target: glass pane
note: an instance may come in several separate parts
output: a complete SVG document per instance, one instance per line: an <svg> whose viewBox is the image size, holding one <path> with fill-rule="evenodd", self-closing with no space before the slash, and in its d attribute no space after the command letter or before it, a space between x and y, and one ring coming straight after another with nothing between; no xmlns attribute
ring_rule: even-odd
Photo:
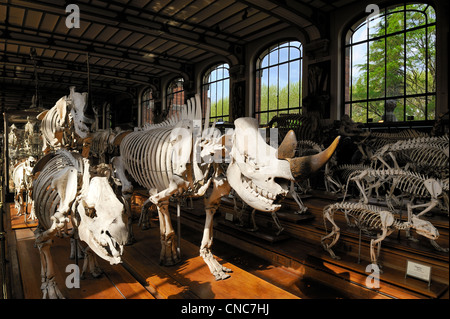
<svg viewBox="0 0 450 319"><path fill-rule="evenodd" d="M267 54L263 59L260 66L262 68L264 68L268 66L268 62L269 58Z"/></svg>
<svg viewBox="0 0 450 319"><path fill-rule="evenodd" d="M383 14L379 14L370 19L368 23L369 31L369 39L385 35L385 18Z"/></svg>
<svg viewBox="0 0 450 319"><path fill-rule="evenodd" d="M224 118L227 117L227 119L230 112L229 111L229 97L227 96L225 97L224 97L222 105L223 109L223 111L222 115Z"/></svg>
<svg viewBox="0 0 450 319"><path fill-rule="evenodd" d="M299 49L295 47L289 47L289 57L291 60L295 59L299 59L301 57L301 53Z"/></svg>
<svg viewBox="0 0 450 319"><path fill-rule="evenodd" d="M397 32L404 30L404 12L402 11L398 11L404 7L402 5L401 7L397 7L393 9L389 9L388 12L389 12L386 17L386 34L389 34Z"/></svg>
<svg viewBox="0 0 450 319"><path fill-rule="evenodd" d="M368 77L369 85L369 98L379 98L385 96L385 38L369 42L369 73Z"/></svg>
<svg viewBox="0 0 450 319"><path fill-rule="evenodd" d="M229 78L229 68L228 64L226 64L224 65L223 74L223 78Z"/></svg>
<svg viewBox="0 0 450 319"><path fill-rule="evenodd" d="M217 84L217 92L216 99L218 102L222 100L223 98L223 81L218 81Z"/></svg>
<svg viewBox="0 0 450 319"><path fill-rule="evenodd" d="M269 109L272 110L277 109L278 105L278 67L271 67L269 70L269 98L268 96L269 104Z"/></svg>
<svg viewBox="0 0 450 319"><path fill-rule="evenodd" d="M427 116L427 120L435 120L436 106L436 96L432 95L433 96L428 96Z"/></svg>
<svg viewBox="0 0 450 319"><path fill-rule="evenodd" d="M211 100L211 103L213 103L217 101L217 82L214 82L210 84L209 93L208 91L208 96Z"/></svg>
<svg viewBox="0 0 450 319"><path fill-rule="evenodd" d="M367 115L367 103L353 103L351 106L351 119L355 122L366 123Z"/></svg>
<svg viewBox="0 0 450 319"><path fill-rule="evenodd" d="M371 101L370 103L369 101L368 116L368 122L376 123L382 121L382 120L384 116L384 112L385 102L383 101Z"/></svg>
<svg viewBox="0 0 450 319"><path fill-rule="evenodd" d="M280 48L279 53L279 63L281 63L285 62L289 60L289 48L287 47L282 47L284 48Z"/></svg>
<svg viewBox="0 0 450 319"><path fill-rule="evenodd" d="M274 51L273 49L269 55L269 65L279 64L278 63L278 49L274 49Z"/></svg>
<svg viewBox="0 0 450 319"><path fill-rule="evenodd" d="M426 10L427 17L428 21L428 23L432 23L436 22L436 16L434 8L430 5Z"/></svg>
<svg viewBox="0 0 450 319"><path fill-rule="evenodd" d="M352 47L352 60L351 73L352 95L352 100L358 100L367 99L367 43L361 43L363 44L356 45Z"/></svg>
<svg viewBox="0 0 450 319"><path fill-rule="evenodd" d="M422 11L428 6L425 4L410 4L406 6L406 29L410 29L418 26L425 25L427 21L426 20L426 14Z"/></svg>
<svg viewBox="0 0 450 319"><path fill-rule="evenodd" d="M210 118L218 116L217 115L217 101L215 100L211 100L211 101Z"/></svg>
<svg viewBox="0 0 450 319"><path fill-rule="evenodd" d="M424 39L426 39L425 34L425 28L415 30L406 33L406 46L407 44L406 53L406 90L407 94L418 94L426 92L426 84L425 80L426 76L426 48Z"/></svg>
<svg viewBox="0 0 450 319"><path fill-rule="evenodd" d="M218 71L214 70L213 71L212 70L210 74L210 78L209 82L212 82L217 80L217 72Z"/></svg>
<svg viewBox="0 0 450 319"><path fill-rule="evenodd" d="M292 108L299 108L301 105L300 100L301 102L301 97L300 82L298 81L294 82L290 82L289 85L289 107Z"/></svg>
<svg viewBox="0 0 450 319"><path fill-rule="evenodd" d="M262 112L264 113L260 113L259 116L259 123L262 124L267 124L269 122L268 119L268 113L266 112Z"/></svg>
<svg viewBox="0 0 450 319"><path fill-rule="evenodd" d="M351 43L356 43L358 42L367 40L367 27L366 20L364 20L364 21L354 32L351 38Z"/></svg>
<svg viewBox="0 0 450 319"><path fill-rule="evenodd" d="M436 76L436 26L432 26L428 28L428 92L435 92L436 90L436 84L435 80Z"/></svg>
<svg viewBox="0 0 450 319"><path fill-rule="evenodd" d="M404 91L404 75L405 71L404 64L404 34L400 34L392 36L386 38L386 46L387 50L386 59L386 97L394 96L398 96L403 95Z"/></svg>
<svg viewBox="0 0 450 319"><path fill-rule="evenodd" d="M405 99L403 98L399 99L397 99L396 103L397 105L394 111L394 114L398 121L405 121Z"/></svg>
<svg viewBox="0 0 450 319"><path fill-rule="evenodd" d="M288 95L290 94L289 89L289 79L288 66L290 66L286 63L279 66L279 108L287 108L289 104L288 103Z"/></svg>
<svg viewBox="0 0 450 319"><path fill-rule="evenodd" d="M260 98L261 104L261 111L264 111L268 109L269 86L269 81L268 70L264 70L263 72L263 76L261 78L261 89L260 94L261 94Z"/></svg>
<svg viewBox="0 0 450 319"><path fill-rule="evenodd" d="M426 102L425 97L414 97L412 98L407 98L406 101L406 121L412 121L425 120L425 116Z"/></svg>

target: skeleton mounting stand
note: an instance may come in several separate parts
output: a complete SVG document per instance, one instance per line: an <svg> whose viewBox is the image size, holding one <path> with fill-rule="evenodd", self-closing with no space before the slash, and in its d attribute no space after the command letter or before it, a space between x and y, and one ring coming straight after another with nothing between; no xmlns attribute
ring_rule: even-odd
<svg viewBox="0 0 450 319"><path fill-rule="evenodd" d="M0 299L7 299L8 297L7 293L6 278L6 244L5 246L6 240L6 232L4 231L3 216L3 179L0 175L0 262L1 270L0 268L1 276L0 278L1 282L1 287L0 289L1 295ZM0 161L1 163L1 158Z"/></svg>

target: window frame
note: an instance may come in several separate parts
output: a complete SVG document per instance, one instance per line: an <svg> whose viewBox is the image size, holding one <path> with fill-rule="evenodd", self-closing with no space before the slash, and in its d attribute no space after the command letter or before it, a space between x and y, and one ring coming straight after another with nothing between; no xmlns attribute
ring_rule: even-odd
<svg viewBox="0 0 450 319"><path fill-rule="evenodd" d="M180 114L181 108L182 106L186 104L185 97L185 92L184 83L185 81L183 77L177 77L168 82L166 89L166 105L165 112L167 112L166 118L168 118L177 113ZM177 87L179 83L182 83L182 89L178 91L174 92L175 91L169 91L173 86L174 88L176 83ZM169 103L174 101L174 97L180 104L174 104L176 105L176 109L173 108L173 103ZM175 95L180 95L176 97L176 99Z"/></svg>
<svg viewBox="0 0 450 319"><path fill-rule="evenodd" d="M269 118L271 112L275 112L277 116L284 114L301 114L303 109L302 100L303 96L302 92L303 84L303 69L304 47L301 41L295 38L289 38L287 39L282 39L265 46L257 55L254 63L255 67L254 76L254 93L253 116L258 119L258 123L261 125L267 125L273 117ZM262 106L261 100L262 96L262 86L261 79L263 75L261 72L270 72L269 69L275 67L277 68L276 89L277 96L276 109L269 109L269 101L270 97L267 93L267 110L261 110ZM291 78L290 76L291 72L290 64L298 61L299 66L298 69L298 80L299 84L298 91L298 105L294 106L290 106L291 100L290 94ZM280 92L284 87L280 89L280 66L284 65L287 65L288 74L287 79L287 99L288 103L287 107L280 108ZM277 61L279 62L273 63L267 62L267 66L262 66L265 57L269 56L270 60L270 54L277 52ZM287 60L280 62L280 50L287 47L288 51L288 56ZM291 59L290 56L290 48L295 48L299 50L299 56ZM268 114L267 123L261 123L261 114ZM298 42L298 47L290 44L294 42ZM270 88L270 82L269 80L267 89L269 94Z"/></svg>
<svg viewBox="0 0 450 319"><path fill-rule="evenodd" d="M212 109L215 101L216 103L221 100L211 101L211 107L209 117L209 121L214 122L215 120L222 119L218 122L229 122L231 118L231 114L230 109L231 105L230 70L230 65L226 62L219 62L211 66L203 73L201 86L202 98L202 105L204 105L203 114L202 113L203 118L206 118L206 103L210 89L210 85L215 84L222 83L222 112L219 113L217 112L218 108L216 104L216 116L211 116ZM216 77L216 80L209 80L210 76L213 71L217 71L218 69L227 70L229 76L220 78ZM224 114L224 106L223 99L228 97L228 114ZM225 81L228 81L228 90L227 94L225 94ZM216 97L217 95L217 85L216 87Z"/></svg>
<svg viewBox="0 0 450 319"><path fill-rule="evenodd" d="M356 103L365 104L365 111L366 115L363 124L367 126L387 126L417 125L429 123L435 120L437 116L437 71L434 77L434 92L429 89L430 84L429 73L430 50L429 48L430 38L429 27L434 28L434 35L436 38L437 32L437 20L436 9L431 3L418 1L412 2L401 1L396 3L390 3L380 8L380 14L368 20L366 14L361 15L354 19L344 30L342 37L342 84L343 82L342 93L343 108L340 115L348 114L353 121L352 113L353 111L352 105ZM352 72L353 66L353 52L346 53L356 45L366 44L366 52L369 52L370 44L381 39L384 41L384 80L383 97L369 98L369 66L370 57L365 59L367 66L364 71L368 76L366 92L366 99L353 100L353 76ZM425 29L426 51L423 65L425 69L425 93L408 94L407 91L407 40L408 33ZM388 41L386 39L400 35L403 37L403 72L402 93L397 95L389 96L387 92L387 83L386 79L388 50L386 49ZM388 15L401 12L403 15L403 24L407 23L407 12L420 12L424 14L425 18L425 23L414 27L408 27L404 24L401 30L387 34L386 29L386 23ZM413 99L416 98L424 98L425 104L424 115L425 119L411 119L407 117L407 99ZM390 100L400 100L403 105L403 118L396 121L386 121L386 102ZM373 121L369 122L369 102L384 102L384 112L382 116L382 121L377 122ZM384 35L369 37L370 29L363 25L381 17L385 26ZM350 39L360 27L366 27L366 32L365 39L360 41L354 42ZM435 14L434 21L430 21L430 16L427 12L430 6ZM425 9L419 10L415 8L407 8L408 5L423 5ZM430 117L430 102L434 101L434 112ZM435 53L432 58L436 62L437 54L437 43L435 38Z"/></svg>
<svg viewBox="0 0 450 319"><path fill-rule="evenodd" d="M141 126L147 124L154 124L154 110L155 106L154 89L151 87L147 87L142 91L141 96L141 106L140 104L141 110ZM145 100L145 96L148 91L150 91L149 98ZM146 117L148 117L149 121L146 120ZM143 111L146 107L147 111ZM149 116L144 116L147 114ZM148 103L148 105L144 104Z"/></svg>

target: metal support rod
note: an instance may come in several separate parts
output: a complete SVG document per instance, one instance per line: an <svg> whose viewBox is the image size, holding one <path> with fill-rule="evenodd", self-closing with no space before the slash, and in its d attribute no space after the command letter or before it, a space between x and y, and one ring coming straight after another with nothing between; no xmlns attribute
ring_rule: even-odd
<svg viewBox="0 0 450 319"><path fill-rule="evenodd" d="M177 204L177 254L180 259L181 257L181 220L180 203L178 199Z"/></svg>
<svg viewBox="0 0 450 319"><path fill-rule="evenodd" d="M1 299L8 299L6 279L6 233L4 230L4 225L3 221L4 215L3 202L4 198L3 193L3 179L4 178L0 177L0 232L0 268L1 276L0 278L1 282L1 286L0 290L1 294Z"/></svg>

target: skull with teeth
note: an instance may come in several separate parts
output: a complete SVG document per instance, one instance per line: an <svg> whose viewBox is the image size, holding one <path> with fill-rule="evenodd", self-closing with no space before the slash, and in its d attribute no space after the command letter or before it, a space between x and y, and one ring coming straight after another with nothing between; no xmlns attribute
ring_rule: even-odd
<svg viewBox="0 0 450 319"><path fill-rule="evenodd" d="M80 239L87 243L92 250L99 256L113 264L121 263L121 256L123 252L123 246L127 239L128 234L123 212L124 207L115 194L109 184L107 177L93 177L90 182L88 187L78 206L78 211L80 219L78 230Z"/></svg>
<svg viewBox="0 0 450 319"><path fill-rule="evenodd" d="M325 164L331 156L336 148L339 141L339 136L328 149L317 155L294 158L295 149L297 142L293 131L288 133L278 149L267 144L259 132L257 120L253 118L240 118L235 121L235 128L230 155L231 160L227 170L227 178L231 186L242 199L250 206L258 210L270 212L278 210L281 206L277 201L288 193L289 182L301 178L305 178Z"/></svg>

